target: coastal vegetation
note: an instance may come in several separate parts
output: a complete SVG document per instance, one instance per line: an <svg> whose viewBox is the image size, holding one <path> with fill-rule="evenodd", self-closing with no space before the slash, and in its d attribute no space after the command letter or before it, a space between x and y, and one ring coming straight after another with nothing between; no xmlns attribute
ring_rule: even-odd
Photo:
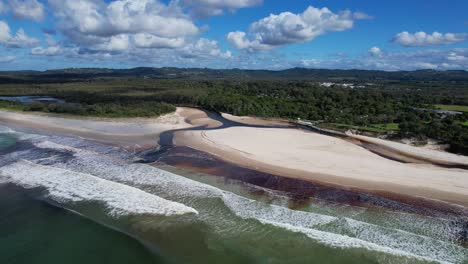
<svg viewBox="0 0 468 264"><path fill-rule="evenodd" d="M440 105L435 105L436 108L441 110L454 111L464 112L468 112L468 106L466 105L442 105L438 104Z"/></svg>
<svg viewBox="0 0 468 264"><path fill-rule="evenodd" d="M71 114L84 116L119 117L155 116L173 111L175 106L195 106L214 111L240 115L249 115L261 117L310 120L320 126L339 129L353 129L376 134L387 134L393 137L431 138L450 144L450 152L468 153L468 73L459 71L440 72L436 71L392 72L364 71L344 71L293 69L282 71L262 71L155 68L137 68L126 70L89 69L74 69L59 71L35 72L0 72L0 96L48 96L64 99L68 104L39 102L23 105L10 102L0 102L0 107L16 110ZM448 115L426 110L438 109L465 112L457 115ZM322 86L325 81L333 85Z"/></svg>

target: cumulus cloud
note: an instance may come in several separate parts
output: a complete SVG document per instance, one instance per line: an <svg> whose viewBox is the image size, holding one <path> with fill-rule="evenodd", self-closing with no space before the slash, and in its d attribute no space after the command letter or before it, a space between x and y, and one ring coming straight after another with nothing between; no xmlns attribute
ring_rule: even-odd
<svg viewBox="0 0 468 264"><path fill-rule="evenodd" d="M36 47L31 50L31 54L33 55L50 56L55 56L61 54L62 50L62 48L61 47L57 45L58 46L50 46L43 48L45 47Z"/></svg>
<svg viewBox="0 0 468 264"><path fill-rule="evenodd" d="M405 31L398 34L394 37L393 41L407 47L425 46L438 45L446 45L466 41L468 34L460 33L461 34L453 33L444 33L434 32L431 34L424 32L417 32L413 34Z"/></svg>
<svg viewBox="0 0 468 264"><path fill-rule="evenodd" d="M65 34L71 35L76 34L106 37L122 34L148 33L158 37L183 37L198 34L199 30L195 24L187 17L182 13L180 9L172 5L167 6L155 0L123 0L113 1L108 4L100 0L48 0L56 15L61 21L58 26Z"/></svg>
<svg viewBox="0 0 468 264"><path fill-rule="evenodd" d="M175 0L165 4L158 0L117 0L113 1L95 0L49 0L49 5L58 22L56 28L65 38L68 48L63 48L56 45L50 45L33 49L31 53L37 55L61 55L74 58L119 59L134 60L170 57L174 60L184 57L206 57L228 58L231 53L221 51L217 42L199 38L199 34L202 30L196 26L192 19L185 11L180 2Z"/></svg>
<svg viewBox="0 0 468 264"><path fill-rule="evenodd" d="M20 28L16 33L15 35L12 35L11 32L9 25L5 22L0 20L0 45L3 45L10 48L21 48L30 47L37 44L38 40L37 39L28 37L25 33L23 29Z"/></svg>
<svg viewBox="0 0 468 264"><path fill-rule="evenodd" d="M367 51L372 55L374 56L378 56L382 55L382 50L378 47L375 46L371 48Z"/></svg>
<svg viewBox="0 0 468 264"><path fill-rule="evenodd" d="M225 59L231 58L232 55L230 51L223 52L220 48L217 41L201 38L199 40L184 47L181 51L182 56L188 58L212 57L220 58Z"/></svg>
<svg viewBox="0 0 468 264"><path fill-rule="evenodd" d="M370 19L374 19L374 17L367 14L363 12L354 12L353 14L353 18L357 20Z"/></svg>
<svg viewBox="0 0 468 264"><path fill-rule="evenodd" d="M248 34L242 31L230 32L227 36L227 40L233 45L239 49L246 49L251 51L266 50L292 43L299 43L312 40L318 36L330 31L343 31L351 29L357 19L366 19L370 18L363 13L353 13L348 10L342 11L338 13L334 13L325 7L320 9L310 6L302 13L298 14L294 14L290 12L284 12L277 15L273 14L252 24L249 29Z"/></svg>
<svg viewBox="0 0 468 264"><path fill-rule="evenodd" d="M16 58L13 56L6 56L4 57L0 57L0 63L8 63L13 62Z"/></svg>
<svg viewBox="0 0 468 264"><path fill-rule="evenodd" d="M225 9L229 11L233 12L238 9L243 8L251 7L261 5L263 2L263 0L182 0L181 4L185 7L189 8L192 16L197 17L205 17L219 15L223 14Z"/></svg>
<svg viewBox="0 0 468 264"><path fill-rule="evenodd" d="M36 21L42 21L44 17L44 5L36 0L9 0L9 2L10 8L14 15L16 17L24 19L28 19Z"/></svg>
<svg viewBox="0 0 468 264"><path fill-rule="evenodd" d="M387 70L393 71L400 70L413 70L424 69L447 70L468 70L468 49L454 49L450 50L427 50L395 52L382 52L378 57L370 53L367 55L355 58L341 58L320 60L316 59L304 59L295 64L298 66L314 68L329 68L352 69L364 69Z"/></svg>
<svg viewBox="0 0 468 264"><path fill-rule="evenodd" d="M164 38L145 33L138 33L133 36L134 44L135 42L136 47L141 48L177 48L182 47L185 43L185 42L184 38L179 37L173 38Z"/></svg>

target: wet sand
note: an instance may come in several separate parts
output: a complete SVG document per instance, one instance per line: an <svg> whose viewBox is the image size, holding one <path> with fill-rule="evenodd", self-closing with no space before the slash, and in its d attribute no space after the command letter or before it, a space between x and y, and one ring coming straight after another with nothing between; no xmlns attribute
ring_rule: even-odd
<svg viewBox="0 0 468 264"><path fill-rule="evenodd" d="M246 127L235 126L217 130L181 131L176 133L175 144L179 146L187 146L213 155L225 161L240 165L250 169L301 180L348 187L371 192L385 192L414 197L437 200L468 207L468 174L467 170L445 168L428 164L404 163L384 157L381 153L377 154L350 142L342 139L294 129ZM453 154L447 154L448 158Z"/></svg>
<svg viewBox="0 0 468 264"><path fill-rule="evenodd" d="M457 155L439 150L424 148L426 147L417 147L402 143L365 136L347 133L349 139L353 139L366 146L374 147L377 152L382 153L386 153L391 156L411 162L420 163L422 162L435 164L440 166L453 167L458 167L468 169L468 156ZM379 151L375 148L379 147Z"/></svg>
<svg viewBox="0 0 468 264"><path fill-rule="evenodd" d="M83 137L128 148L132 147L139 151L153 149L159 146L171 147L173 143L178 146L189 147L212 155L224 161L240 167L269 174L330 186L339 186L371 193L384 193L424 199L442 201L468 207L468 174L467 170L444 168L428 164L406 163L385 157L382 153L375 153L351 141L301 130L289 128L291 124L283 121L257 119L249 117L238 117L222 114L226 119L216 114L193 108L178 108L176 112L159 118L117 119L85 119L6 112L0 112L0 121L9 125L38 130L42 132L57 133ZM383 142L369 142L373 146L378 146L375 152L382 151ZM413 150L414 161L420 160L418 153ZM153 155L157 157L164 153L165 149ZM360 142L366 140L362 138L351 138ZM384 149L391 154L396 152L392 149Z"/></svg>
<svg viewBox="0 0 468 264"><path fill-rule="evenodd" d="M314 181L285 177L243 167L223 160L210 154L186 147L174 147L158 157L158 160L153 164L160 166L165 164L190 171L236 180L262 188L252 188L252 193L261 195L268 190L273 190L278 191L291 198L293 203L289 205L291 208L306 206L314 200L319 200L334 203L342 203L360 207L373 208L380 208L409 213L413 213L436 217L449 214L468 216L468 209L459 206L427 199L405 195L398 195L394 193L378 191L365 191L355 188L318 182Z"/></svg>
<svg viewBox="0 0 468 264"><path fill-rule="evenodd" d="M178 108L176 112L168 114L155 118L94 118L45 114L39 113L23 113L7 111L0 111L0 124L4 124L12 128L21 132L44 134L53 134L69 136L76 136L100 142L138 150L153 148L158 146L158 138L161 133L165 131L189 127L194 126L187 122L186 118L191 116L195 110L184 108Z"/></svg>

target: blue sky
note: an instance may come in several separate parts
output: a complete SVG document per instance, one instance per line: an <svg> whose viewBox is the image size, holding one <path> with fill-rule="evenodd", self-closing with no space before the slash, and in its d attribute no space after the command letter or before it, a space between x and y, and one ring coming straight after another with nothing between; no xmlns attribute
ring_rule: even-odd
<svg viewBox="0 0 468 264"><path fill-rule="evenodd" d="M445 1L436 0L386 1L356 0L351 1L319 0L160 0L0 0L0 70L34 69L39 70L74 67L101 67L124 68L140 66L154 66L272 69L282 69L290 67L397 70L434 69L442 70L457 69L468 70L468 1L459 0Z"/></svg>

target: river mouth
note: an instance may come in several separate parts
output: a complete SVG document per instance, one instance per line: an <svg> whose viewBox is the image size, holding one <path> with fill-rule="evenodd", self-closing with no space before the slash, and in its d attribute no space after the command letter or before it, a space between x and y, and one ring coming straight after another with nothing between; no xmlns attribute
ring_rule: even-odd
<svg viewBox="0 0 468 264"><path fill-rule="evenodd" d="M408 203L382 199L375 201L367 194L300 182L292 182L286 178L241 168L187 148L169 147L153 156L158 161L153 164L138 163L143 158L120 149L82 139L59 136L27 136L17 134L18 142L0 156L0 180L12 184L26 193L38 193L34 200L53 204L108 228L116 230L137 241L161 263L389 263L426 263L437 262L464 263L468 258L468 253L463 238L466 233L466 216L429 207L424 211L417 206L400 209ZM78 246L77 251L87 255L85 248ZM106 250L92 254L107 255ZM144 259L138 263L154 263Z"/></svg>
<svg viewBox="0 0 468 264"><path fill-rule="evenodd" d="M290 206L294 208L300 208L306 206L315 200L319 200L334 203L346 204L361 207L404 212L436 217L447 215L455 215L468 216L468 211L460 206L419 198L381 192L360 191L357 189L341 187L322 183L290 178L278 175L274 175L267 173L247 168L231 163L227 162L207 153L203 152L187 147L173 147L158 155L157 160L151 165L160 166L169 165L178 168L197 173L201 173L221 178L227 180L231 179L243 183L254 186L259 187L250 191L260 195L268 190L278 191L291 198L291 202Z"/></svg>

